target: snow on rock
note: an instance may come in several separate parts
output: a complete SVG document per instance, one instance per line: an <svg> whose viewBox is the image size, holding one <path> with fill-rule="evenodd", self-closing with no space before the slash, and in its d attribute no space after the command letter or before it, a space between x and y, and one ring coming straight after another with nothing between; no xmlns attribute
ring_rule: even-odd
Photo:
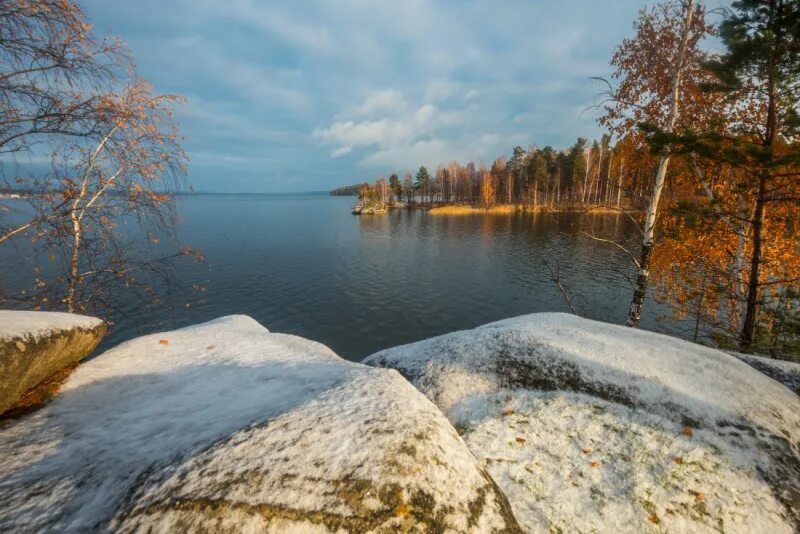
<svg viewBox="0 0 800 534"><path fill-rule="evenodd" d="M519 317L379 352L364 360L369 365L398 369L447 414L470 448L505 493L522 528L531 532L796 532L800 507L800 398L781 385L725 353L666 336L583 319L565 314L544 313Z"/></svg>
<svg viewBox="0 0 800 534"><path fill-rule="evenodd" d="M732 352L728 352L730 354L777 381L785 385L786 387L800 395L800 363L773 359L761 356Z"/></svg>
<svg viewBox="0 0 800 534"><path fill-rule="evenodd" d="M94 329L103 324L102 320L92 317L70 313L0 310L0 340L13 339L38 338L56 331L80 328L89 330Z"/></svg>
<svg viewBox="0 0 800 534"><path fill-rule="evenodd" d="M272 334L247 316L233 316L176 331L146 336L124 343L78 368L57 398L41 410L0 429L0 531L75 531L98 530L165 532L179 531L364 532L377 530L507 532L519 531L507 502L440 411L396 372L343 361L325 346L290 335Z"/></svg>
<svg viewBox="0 0 800 534"><path fill-rule="evenodd" d="M105 335L105 325L100 319L67 313L0 310L0 414L16 404L27 392L88 356Z"/></svg>

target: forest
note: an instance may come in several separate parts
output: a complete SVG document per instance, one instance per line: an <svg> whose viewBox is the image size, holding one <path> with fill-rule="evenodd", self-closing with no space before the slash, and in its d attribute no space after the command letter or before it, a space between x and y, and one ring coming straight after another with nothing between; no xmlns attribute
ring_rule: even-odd
<svg viewBox="0 0 800 534"><path fill-rule="evenodd" d="M430 172L424 165L415 173L393 174L361 187L360 196L372 202L423 207L462 204L489 210L498 205L514 205L517 210L617 211L634 222L640 236L641 249L633 251L619 243L608 243L628 257L637 273L627 325L637 326L648 295L670 305L677 317L694 322L694 340L704 339L720 347L796 359L800 352L800 112L800 3L777 0L739 0L722 14L709 12L705 3L693 1L665 2L641 10L634 24L634 35L620 43L609 60L614 70L610 79L594 78L601 90L595 105L599 125L608 132L593 142L581 137L569 148L517 146L490 164L449 162Z"/></svg>

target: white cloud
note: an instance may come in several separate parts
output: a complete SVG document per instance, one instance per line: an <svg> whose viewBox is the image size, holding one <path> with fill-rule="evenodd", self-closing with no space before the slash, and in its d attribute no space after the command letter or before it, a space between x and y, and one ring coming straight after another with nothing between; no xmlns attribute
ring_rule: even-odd
<svg viewBox="0 0 800 534"><path fill-rule="evenodd" d="M356 109L356 114L362 116L371 116L376 113L383 112L395 113L404 110L407 104L401 92L396 90L387 89L372 92L368 95L363 103Z"/></svg>
<svg viewBox="0 0 800 534"><path fill-rule="evenodd" d="M350 147L341 147L336 149L331 152L330 157L335 159L341 157L342 157L352 152L352 148Z"/></svg>
<svg viewBox="0 0 800 534"><path fill-rule="evenodd" d="M607 63L616 44L629 34L638 8L655 0L616 0L610 3L587 0L506 0L501 10L493 0L473 0L466 3L441 0L308 0L304 2L264 2L260 0L229 0L222 9L218 0L139 0L135 3L81 0L100 34L115 33L130 43L142 74L164 92L193 93L188 112L181 116L188 147L195 151L235 153L238 160L202 155L191 163L193 174L204 165L228 164L244 170L246 157L251 159L253 177L318 176L321 168L340 179L351 175L356 164L365 169L387 165L403 168L425 163L432 166L452 159L489 161L517 144L568 146L577 135L591 137L600 134L590 115L575 112L590 105L598 89L587 77L610 74Z"/></svg>

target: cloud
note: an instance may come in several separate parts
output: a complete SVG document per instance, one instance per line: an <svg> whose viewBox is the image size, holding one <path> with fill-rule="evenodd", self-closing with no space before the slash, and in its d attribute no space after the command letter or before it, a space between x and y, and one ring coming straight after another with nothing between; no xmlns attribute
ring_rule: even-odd
<svg viewBox="0 0 800 534"><path fill-rule="evenodd" d="M352 148L350 147L341 147L336 149L331 152L330 156L335 159L336 158L342 157L352 152Z"/></svg>
<svg viewBox="0 0 800 534"><path fill-rule="evenodd" d="M337 185L359 173L366 179L390 166L397 170L447 162L452 159L490 161L518 144L569 146L577 136L596 137L600 132L591 115L574 112L589 106L598 90L588 76L609 75L608 61L615 45L628 35L642 0L598 2L591 0L507 0L500 9L493 0L406 0L399 2L368 0L265 2L258 0L230 0L222 10L217 0L139 0L134 3L81 0L98 34L117 34L131 45L139 70L160 91L191 95L187 111L179 115L188 150L194 155L189 175L199 189L211 190L227 188L226 168L235 172L237 190L275 191L305 183L312 189Z"/></svg>
<svg viewBox="0 0 800 534"><path fill-rule="evenodd" d="M407 103L400 91L389 89L373 91L368 95L363 103L355 111L356 115L365 116L371 116L376 113L387 112L395 113L406 109Z"/></svg>
<svg viewBox="0 0 800 534"><path fill-rule="evenodd" d="M464 96L462 100L465 102L469 102L473 100L474 100L480 96L480 92L475 89L470 89Z"/></svg>

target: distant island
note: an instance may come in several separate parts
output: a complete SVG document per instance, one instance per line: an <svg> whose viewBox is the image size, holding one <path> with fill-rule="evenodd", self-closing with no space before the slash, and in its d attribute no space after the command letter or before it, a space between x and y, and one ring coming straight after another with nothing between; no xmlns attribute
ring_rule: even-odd
<svg viewBox="0 0 800 534"><path fill-rule="evenodd" d="M339 187L329 192L331 196L358 196L360 190L365 184L357 184Z"/></svg>

